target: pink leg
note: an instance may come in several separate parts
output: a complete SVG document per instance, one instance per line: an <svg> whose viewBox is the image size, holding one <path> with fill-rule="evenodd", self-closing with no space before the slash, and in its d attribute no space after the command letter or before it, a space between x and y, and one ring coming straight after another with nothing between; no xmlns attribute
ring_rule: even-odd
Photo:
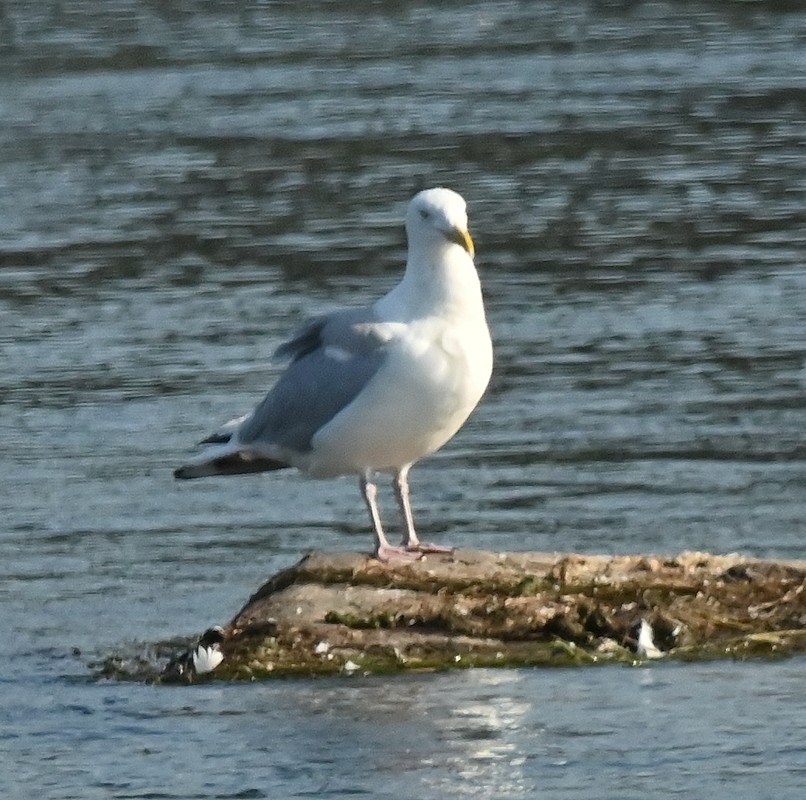
<svg viewBox="0 0 806 800"><path fill-rule="evenodd" d="M441 545L421 543L416 533L414 525L410 502L410 494L408 482L409 465L398 470L394 477L393 485L401 516L404 527L404 536L402 544L406 551L420 553L452 553L453 548Z"/></svg>
<svg viewBox="0 0 806 800"><path fill-rule="evenodd" d="M377 505L377 487L370 479L369 473L361 474L360 483L361 492L370 515L374 536L374 555L379 561L387 563L401 562L406 563L418 560L421 553L411 551L406 548L390 546L383 530Z"/></svg>

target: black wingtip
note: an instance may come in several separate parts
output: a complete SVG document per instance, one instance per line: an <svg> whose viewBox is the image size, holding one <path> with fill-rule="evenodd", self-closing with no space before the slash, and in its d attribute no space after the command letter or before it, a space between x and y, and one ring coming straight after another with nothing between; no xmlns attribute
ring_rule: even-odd
<svg viewBox="0 0 806 800"><path fill-rule="evenodd" d="M199 445L214 444L223 444L228 443L232 437L232 432L217 432L198 442Z"/></svg>
<svg viewBox="0 0 806 800"><path fill-rule="evenodd" d="M173 477L178 480L187 480L224 474L228 474L226 471L219 469L218 461L196 465L184 465L174 470Z"/></svg>
<svg viewBox="0 0 806 800"><path fill-rule="evenodd" d="M173 477L179 480L184 480L214 476L238 475L283 469L289 467L287 463L267 458L235 452L200 464L192 464L184 465L174 470Z"/></svg>

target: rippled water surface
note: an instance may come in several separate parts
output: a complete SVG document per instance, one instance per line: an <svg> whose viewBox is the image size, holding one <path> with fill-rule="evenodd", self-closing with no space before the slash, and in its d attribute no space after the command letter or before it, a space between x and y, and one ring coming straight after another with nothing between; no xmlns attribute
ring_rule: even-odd
<svg viewBox="0 0 806 800"><path fill-rule="evenodd" d="M367 521L353 480L308 483L292 473L175 485L170 471L214 425L250 409L276 375L269 353L306 315L378 296L396 281L405 252L401 220L409 196L428 185L447 184L466 196L497 349L491 391L460 435L411 474L420 530L461 547L667 553L691 549L803 558L806 511L806 69L806 11L796 2L546 2L428 3L42 2L8 0L0 5L0 435L3 444L0 588L6 661L0 696L7 720L0 735L0 770L8 797L666 797L764 798L801 796L806 766L803 663L667 665L631 670L480 672L226 687L165 688L91 682L87 661L120 644L194 633L231 615L265 577L311 548L367 549Z"/></svg>

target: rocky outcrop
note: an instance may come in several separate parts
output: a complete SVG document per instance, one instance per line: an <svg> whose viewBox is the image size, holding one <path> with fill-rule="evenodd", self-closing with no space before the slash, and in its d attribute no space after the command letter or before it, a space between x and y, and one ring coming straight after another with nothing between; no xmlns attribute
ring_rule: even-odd
<svg viewBox="0 0 806 800"><path fill-rule="evenodd" d="M162 669L158 680L259 679L277 676L434 669L480 666L578 665L658 658L693 659L785 655L806 650L806 562L753 560L736 555L685 553L675 556L615 556L502 553L458 550L450 555L428 556L412 564L388 565L358 554L313 552L263 585L228 625L211 629Z"/></svg>

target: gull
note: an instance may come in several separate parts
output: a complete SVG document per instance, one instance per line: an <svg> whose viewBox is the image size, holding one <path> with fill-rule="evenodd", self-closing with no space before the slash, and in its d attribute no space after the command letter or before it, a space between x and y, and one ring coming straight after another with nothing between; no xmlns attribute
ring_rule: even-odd
<svg viewBox="0 0 806 800"><path fill-rule="evenodd" d="M374 533L374 556L382 561L412 561L429 552L450 552L451 548L419 541L411 509L408 476L412 464L442 447L460 428L481 399L491 376L493 356L464 198L448 188L432 188L416 194L409 204L405 222L408 244L407 261L402 279L392 290L368 307L336 311L306 321L274 354L291 362L268 393L251 413L231 421L201 443L209 447L173 473L179 479L252 473L293 467L314 479L356 474ZM389 545L378 508L376 474L390 474L402 521L402 546Z"/></svg>

